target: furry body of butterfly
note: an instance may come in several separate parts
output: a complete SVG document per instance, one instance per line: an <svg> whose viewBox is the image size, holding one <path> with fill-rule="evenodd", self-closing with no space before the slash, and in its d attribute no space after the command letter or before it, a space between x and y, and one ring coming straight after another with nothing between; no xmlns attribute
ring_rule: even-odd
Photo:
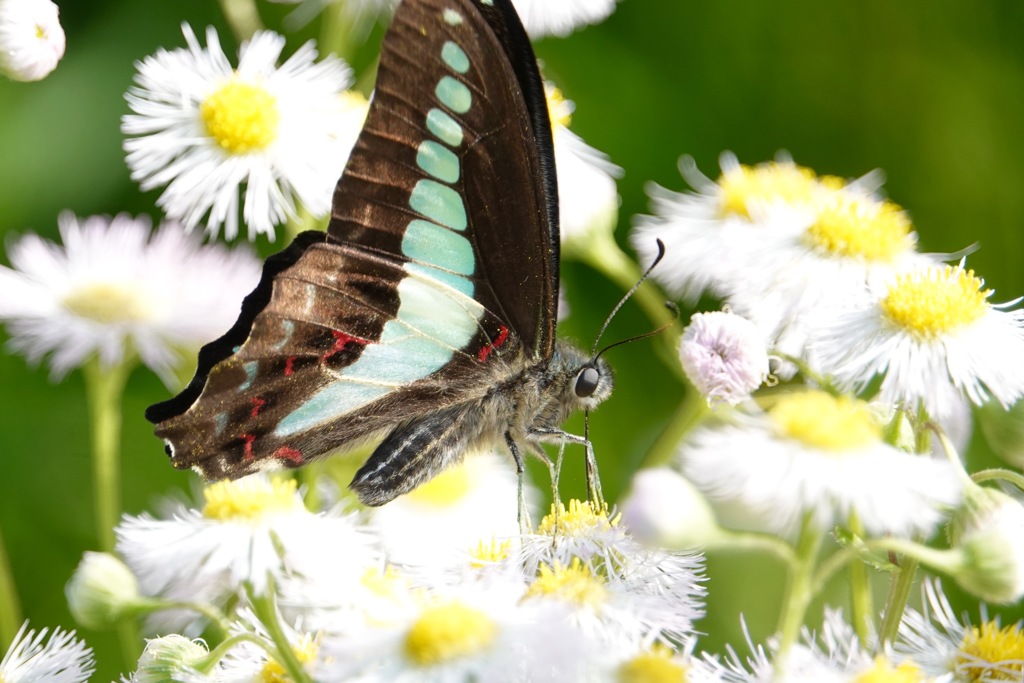
<svg viewBox="0 0 1024 683"><path fill-rule="evenodd" d="M509 448L516 462L518 473L522 476L523 461L516 444L525 444L535 456L547 458L539 445L544 442L579 441L579 437L563 432L560 427L570 414L582 409L591 410L611 394L613 386L611 371L602 358L594 361L569 344L559 341L551 360L528 367L514 374L496 373L493 386L477 401L456 405L398 426L385 439L355 476L350 486L364 504L374 506L383 504L427 481L448 467L462 460L464 454L491 448L503 443ZM575 389L582 370L594 366L601 378L595 392L587 397L578 396Z"/></svg>

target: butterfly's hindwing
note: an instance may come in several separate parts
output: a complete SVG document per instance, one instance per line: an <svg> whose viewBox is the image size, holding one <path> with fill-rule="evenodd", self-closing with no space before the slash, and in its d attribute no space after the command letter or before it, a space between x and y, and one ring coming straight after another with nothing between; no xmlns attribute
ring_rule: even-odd
<svg viewBox="0 0 1024 683"><path fill-rule="evenodd" d="M293 467L376 434L391 432L363 471L366 488L382 489L364 497L380 503L437 470L438 462L425 468L420 450L441 458L458 457L468 435L448 434L447 419L466 414L494 388L552 354L557 296L557 227L552 220L554 181L546 107L531 49L506 0L492 0L501 11L472 0L408 0L400 6L383 42L377 85L366 123L335 192L331 221L326 236L305 234L272 265L269 261L259 288L248 298L239 321L225 337L203 349L196 378L184 393L146 412L168 444L175 466L196 468L208 478L237 477L273 465Z"/></svg>

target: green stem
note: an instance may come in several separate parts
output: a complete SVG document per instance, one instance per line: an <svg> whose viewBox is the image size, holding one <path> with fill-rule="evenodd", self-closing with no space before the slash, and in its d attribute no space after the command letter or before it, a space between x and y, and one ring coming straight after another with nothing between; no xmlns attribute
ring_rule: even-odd
<svg viewBox="0 0 1024 683"><path fill-rule="evenodd" d="M319 47L321 54L332 53L352 65L358 46L365 38L368 28L365 24L365 19L345 7L346 2L335 1L327 2L322 13Z"/></svg>
<svg viewBox="0 0 1024 683"><path fill-rule="evenodd" d="M895 640L910 594L920 561L904 555L898 573L892 582L884 611L883 619L879 634L879 646L883 648Z"/></svg>
<svg viewBox="0 0 1024 683"><path fill-rule="evenodd" d="M737 532L724 529L720 529L716 537L709 541L704 549L709 551L754 550L766 552L774 556L786 565L788 570L792 571L798 561L797 556L792 547L776 536L751 532Z"/></svg>
<svg viewBox="0 0 1024 683"><path fill-rule="evenodd" d="M118 524L121 512L120 469L120 437L122 421L122 397L127 378L134 363L128 358L112 368L103 368L98 358L94 358L83 367L91 427L91 439L93 466L93 489L97 538L100 550L113 553L115 544L115 528Z"/></svg>
<svg viewBox="0 0 1024 683"><path fill-rule="evenodd" d="M0 652L6 652L24 620L21 609L20 603L2 535L0 533Z"/></svg>
<svg viewBox="0 0 1024 683"><path fill-rule="evenodd" d="M824 537L823 533L813 525L810 515L805 518L796 552L796 557L790 577L779 625L780 641L778 660L783 662L789 650L796 642L814 591L813 581L815 562Z"/></svg>
<svg viewBox="0 0 1024 683"><path fill-rule="evenodd" d="M700 423L709 412L707 401L696 389L690 387L666 427L661 433L642 463L641 467L655 467L665 465L673 459L684 436Z"/></svg>
<svg viewBox="0 0 1024 683"><path fill-rule="evenodd" d="M204 661L194 667L198 672L209 674L220 660L234 647L243 642L251 642L259 646L266 651L269 656L276 658L278 654L277 649L264 639L252 633L245 632L236 634L223 640L211 651Z"/></svg>
<svg viewBox="0 0 1024 683"><path fill-rule="evenodd" d="M276 606L276 590L273 580L268 576L268 584L265 594L257 596L250 588L249 593L255 614L267 630L278 651L276 660L285 668L289 675L292 683L313 683L288 640L280 621L280 616Z"/></svg>
<svg viewBox="0 0 1024 683"><path fill-rule="evenodd" d="M1011 484L1021 490L1024 490L1024 475L1004 469L998 468L993 468L979 471L972 474L971 478L974 483L979 484L986 481L995 480L1002 480Z"/></svg>
<svg viewBox="0 0 1024 683"><path fill-rule="evenodd" d="M874 610L867 565L863 562L857 561L851 563L849 567L851 614L851 623L862 645L868 645L872 634L872 617ZM865 531L858 517L853 516L850 521L851 531L859 538L864 538ZM846 560L854 558L854 553L843 550L837 553L833 557L839 556ZM824 585L823 580L819 585Z"/></svg>
<svg viewBox="0 0 1024 683"><path fill-rule="evenodd" d="M98 358L93 358L83 368L90 420L93 469L93 489L97 542L101 551L113 553L115 545L115 528L120 520L121 506L120 459L123 391L130 371L134 364L133 359L127 356L120 364L105 369ZM117 627L123 658L130 668L137 663L140 646L136 624L133 620L122 620Z"/></svg>
<svg viewBox="0 0 1024 683"><path fill-rule="evenodd" d="M248 40L258 31L263 29L263 24L254 0L220 0L221 8L229 25L236 39L240 42Z"/></svg>
<svg viewBox="0 0 1024 683"><path fill-rule="evenodd" d="M140 601L138 605L134 610L136 614L172 609L185 609L196 612L204 617L210 622L210 626L216 631L215 636L222 639L229 633L231 624L224 614L212 606L206 604L162 599L158 598L147 598Z"/></svg>

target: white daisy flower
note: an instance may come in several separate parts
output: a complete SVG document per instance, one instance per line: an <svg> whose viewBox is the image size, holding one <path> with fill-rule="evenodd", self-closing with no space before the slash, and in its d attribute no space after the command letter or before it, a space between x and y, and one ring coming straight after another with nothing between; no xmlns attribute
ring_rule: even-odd
<svg viewBox="0 0 1024 683"><path fill-rule="evenodd" d="M762 332L747 319L726 311L694 313L680 340L679 356L684 370L689 379L710 404L721 403L735 405L749 398L751 393L763 384L769 375L769 359Z"/></svg>
<svg viewBox="0 0 1024 683"><path fill-rule="evenodd" d="M589 145L569 129L575 106L572 101L565 99L561 91L550 82L545 82L545 89L552 128L553 151L556 161L561 239L567 246L585 249L590 245L590 236L595 232L611 232L615 226L620 202L615 179L622 175L622 169L611 162L605 154Z"/></svg>
<svg viewBox="0 0 1024 683"><path fill-rule="evenodd" d="M273 480L260 473L239 480L214 483L204 489L205 504L201 510L180 507L170 519L156 519L146 515L125 518L116 530L118 551L138 578L143 594L181 602L205 602L218 605L241 592L243 582L249 582L257 594L266 592L268 577L276 578L291 574L355 581L368 567L376 565L379 554L368 535L356 523L354 515L342 516L336 512L312 513L307 510L293 480ZM154 614L154 621L162 626L184 628L191 634L199 624L192 611L172 610Z"/></svg>
<svg viewBox="0 0 1024 683"><path fill-rule="evenodd" d="M124 143L131 174L144 190L167 186L157 202L169 217L179 220L190 229L203 222L208 233L215 235L223 224L226 238L233 239L238 231L239 193L245 185L242 214L250 240L262 233L274 237L274 227L296 214L296 198L312 215L321 216L329 210L333 190L351 150L352 131L345 131L344 102L341 95L351 82L351 69L332 55L315 64L316 52L311 42L304 45L279 67L275 66L285 45L285 37L269 32L259 32L240 48L237 68L231 66L212 27L207 30L207 48L201 47L190 26L182 25L188 49L162 50L137 64L136 84L125 95L132 113L122 119L122 132L128 137Z"/></svg>
<svg viewBox="0 0 1024 683"><path fill-rule="evenodd" d="M643 643L625 655L617 658L594 680L604 683L717 683L723 681L724 669L714 658L697 658L692 652L697 641L690 639L681 647L674 649L662 643Z"/></svg>
<svg viewBox="0 0 1024 683"><path fill-rule="evenodd" d="M65 48L65 34L59 22L59 8L49 0L0 0L0 72L15 81L38 81L53 71L64 54Z"/></svg>
<svg viewBox="0 0 1024 683"><path fill-rule="evenodd" d="M255 615L246 609L242 611L241 618L231 629L230 637L246 636L247 638L233 646L218 663L210 678L218 683L239 683L282 682L292 680L286 666L272 656L264 646L254 640L269 644L272 640L264 624L259 621ZM305 628L297 629L278 615L279 623L284 639L289 643L296 660L313 680L324 680L317 677L315 671L321 647L321 636Z"/></svg>
<svg viewBox="0 0 1024 683"><path fill-rule="evenodd" d="M961 483L957 472L948 461L901 451L883 442L881 428L863 402L845 397L836 398L818 390L781 395L767 414L746 417L737 423L699 429L681 446L680 455L683 474L717 505L723 518L732 517L731 524L788 534L796 531L807 513L819 529L846 522L854 514L870 535L891 534L905 538L915 534L929 534L944 517L943 509L959 502Z"/></svg>
<svg viewBox="0 0 1024 683"><path fill-rule="evenodd" d="M124 216L78 219L66 212L59 219L63 247L31 234L12 242L8 251L13 268L0 267L0 320L8 325L10 349L25 354L33 364L49 354L52 377L57 380L95 354L106 368L120 363L132 351L171 387L176 383L174 372L184 356L227 330L237 317L241 301L259 280L260 264L249 251L201 245L199 239L185 235L178 226L167 224L151 236L149 218Z"/></svg>
<svg viewBox="0 0 1024 683"><path fill-rule="evenodd" d="M943 593L938 582L926 581L923 585L923 612L909 609L905 612L893 650L916 661L931 676L950 676L957 681L976 681L987 683L1021 680L1024 669L1024 623L1020 622L1005 627L1001 626L998 619L988 620L982 610L981 624L975 625L958 617Z"/></svg>
<svg viewBox="0 0 1024 683"><path fill-rule="evenodd" d="M724 680L734 683L863 683L868 680L877 683L951 683L951 677L944 675L934 676L923 665L910 658L887 651L877 652L862 645L858 637L837 611L827 608L822 629L816 633L804 628L799 642L790 647L785 654L781 654L777 637L770 640L766 648L748 643L752 655L743 659L729 646L727 660L721 665L709 657L705 662L713 668L720 666Z"/></svg>
<svg viewBox="0 0 1024 683"><path fill-rule="evenodd" d="M435 569L464 563L469 552L481 542L488 543L493 539L506 539L519 535L517 519L517 479L514 468L504 459L492 453L482 453L468 457L458 466L451 468L409 493L383 506L369 510L368 526L377 533L390 561L399 564ZM531 488L526 493L528 501L536 496Z"/></svg>
<svg viewBox="0 0 1024 683"><path fill-rule="evenodd" d="M615 10L616 0L513 0L513 4L529 36L534 39L550 35L565 37L578 27L601 22Z"/></svg>
<svg viewBox="0 0 1024 683"><path fill-rule="evenodd" d="M94 671L93 653L83 642L75 637L75 633L55 629L47 640L47 628L38 632L28 628L27 621L18 631L0 664L0 680L4 683L35 683L42 680L48 683L85 683Z"/></svg>
<svg viewBox="0 0 1024 683"><path fill-rule="evenodd" d="M402 623L383 625L362 635L335 639L324 636L321 680L350 680L398 683L461 683L465 681L500 683L516 681L554 682L579 679L576 674L586 663L585 651L574 631L567 626L564 611L559 606L523 600L522 582L499 580L496 575L492 580L470 582L438 590Z"/></svg>
<svg viewBox="0 0 1024 683"><path fill-rule="evenodd" d="M401 622L421 608L426 594L421 586L414 584L412 578L395 566L381 563L367 568L355 580L347 571L334 575L327 573L313 577L287 576L281 578L278 585L279 605L283 613L311 631L348 635L363 633L368 629Z"/></svg>
<svg viewBox="0 0 1024 683"><path fill-rule="evenodd" d="M811 220L817 198L841 182L831 178L819 178L810 170L785 160L751 166L741 165L733 155L726 153L719 159L723 174L714 182L698 171L692 158L685 157L680 160L680 173L696 192L676 193L652 184L647 187L654 215L638 217L630 240L643 262L650 262L658 253L657 240L664 242L667 258L652 275L671 294L695 303L704 292L723 298L729 293L736 274L764 257L768 250L800 231Z"/></svg>
<svg viewBox="0 0 1024 683"><path fill-rule="evenodd" d="M817 324L813 351L822 366L843 386L861 390L877 376L883 376L878 397L885 402L907 402L912 407L923 406L929 416L941 422L955 412L957 400L962 396L978 406L993 398L1007 408L1024 394L1024 309L1004 310L1020 300L998 305L987 301L993 292L984 288L984 282L961 264L957 266L930 265L896 277L878 289L873 297L847 311L823 312Z"/></svg>
<svg viewBox="0 0 1024 683"><path fill-rule="evenodd" d="M702 562L698 555L670 552L645 546L629 535L617 516L595 511L592 505L573 500L567 510L561 505L556 517L554 511L542 520L536 535L524 537L521 551L510 558L532 578L526 595L533 601L561 603L571 610L572 622L585 638L611 650L652 632L677 641L691 636L693 622L703 614Z"/></svg>

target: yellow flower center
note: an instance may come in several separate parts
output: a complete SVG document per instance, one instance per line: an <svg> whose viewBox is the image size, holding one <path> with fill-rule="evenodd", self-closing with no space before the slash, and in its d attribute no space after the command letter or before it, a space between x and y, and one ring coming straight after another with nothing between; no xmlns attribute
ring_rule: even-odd
<svg viewBox="0 0 1024 683"><path fill-rule="evenodd" d="M110 283L93 283L68 294L62 301L64 308L75 315L105 324L140 321L149 318L149 309L139 294L123 285Z"/></svg>
<svg viewBox="0 0 1024 683"><path fill-rule="evenodd" d="M464 498L473 488L474 478L469 470L471 466L464 463L456 467L449 468L407 494L409 499L425 505L436 507L446 507L457 503Z"/></svg>
<svg viewBox="0 0 1024 683"><path fill-rule="evenodd" d="M567 568L556 564L553 568L543 563L539 568L538 575L526 592L527 597L549 596L554 597L581 607L588 606L599 606L606 601L608 594L603 578L594 575L590 568L575 557Z"/></svg>
<svg viewBox="0 0 1024 683"><path fill-rule="evenodd" d="M621 518L620 513L609 519L607 510L597 511L591 502L582 502L576 499L571 499L568 511L560 501L551 505L551 512L542 519L538 527L538 534L554 535L556 533L568 536L576 536L589 534L596 530L607 530L617 526Z"/></svg>
<svg viewBox="0 0 1024 683"><path fill-rule="evenodd" d="M563 127L567 127L571 124L572 113L571 108L560 89L553 85L546 83L545 90L550 120L553 128L559 124Z"/></svg>
<svg viewBox="0 0 1024 683"><path fill-rule="evenodd" d="M769 413L783 435L812 447L828 451L844 451L868 445L881 439L881 429L872 417L864 402L846 397L834 397L822 391L807 391L783 396L771 407Z"/></svg>
<svg viewBox="0 0 1024 683"><path fill-rule="evenodd" d="M234 78L204 100L200 108L201 117L208 133L220 147L233 154L243 154L265 148L276 138L280 116L275 97L258 85L243 82Z"/></svg>
<svg viewBox="0 0 1024 683"><path fill-rule="evenodd" d="M983 317L989 307L987 299L993 292L984 288L984 281L974 275L972 270L948 266L928 268L898 277L881 303L881 309L886 319L896 326L922 340L930 340L972 323Z"/></svg>
<svg viewBox="0 0 1024 683"><path fill-rule="evenodd" d="M284 667L274 659L269 659L265 664L259 675L259 679L264 683L291 683L292 679L288 675ZM293 647L294 653L301 664L305 665L310 663L315 659L319 646L318 640L307 634L302 636L299 643Z"/></svg>
<svg viewBox="0 0 1024 683"><path fill-rule="evenodd" d="M721 216L736 215L750 219L749 207L752 202L776 202L800 204L809 204L823 187L812 170L798 166L790 162L770 162L752 167L741 165L724 173L718 181L722 193Z"/></svg>
<svg viewBox="0 0 1024 683"><path fill-rule="evenodd" d="M687 667L673 660L673 653L668 647L657 645L649 652L643 653L626 662L619 667L617 678L620 683L687 683Z"/></svg>
<svg viewBox="0 0 1024 683"><path fill-rule="evenodd" d="M270 514L294 511L302 508L302 503L295 495L297 486L294 480L275 480L269 481L254 479L249 480L244 479L236 481L224 481L211 484L204 489L205 504L202 515L207 518L222 521L258 520Z"/></svg>
<svg viewBox="0 0 1024 683"><path fill-rule="evenodd" d="M488 616L476 609L457 602L450 602L425 609L406 635L404 646L406 656L417 665L428 666L440 664L479 653L491 645L497 635L498 627Z"/></svg>
<svg viewBox="0 0 1024 683"><path fill-rule="evenodd" d="M859 674L853 679L853 683L919 683L926 678L917 665L910 661L903 662L896 667L885 657L880 655L875 658L873 666Z"/></svg>
<svg viewBox="0 0 1024 683"><path fill-rule="evenodd" d="M1019 625L1012 625L1000 629L997 623L990 621L978 627L972 627L965 635L959 649L963 654L958 657L957 665L967 665L969 680L973 681L990 680L1020 681L1024 669L1024 636ZM999 666L986 667L981 662Z"/></svg>
<svg viewBox="0 0 1024 683"><path fill-rule="evenodd" d="M915 240L911 232L911 222L903 210L891 202L880 202L870 197L849 192L831 192L819 208L815 221L804 236L811 245L832 255L857 258L878 262L892 262L898 255L914 250Z"/></svg>
<svg viewBox="0 0 1024 683"><path fill-rule="evenodd" d="M486 543L481 540L476 547L470 550L471 566L478 568L495 564L501 561L508 559L511 546L511 540L501 541L492 538L490 542Z"/></svg>
<svg viewBox="0 0 1024 683"><path fill-rule="evenodd" d="M375 595L386 598L396 596L407 588L408 584L398 569L391 565L387 565L382 570L375 567L367 569L361 578L362 585Z"/></svg>

